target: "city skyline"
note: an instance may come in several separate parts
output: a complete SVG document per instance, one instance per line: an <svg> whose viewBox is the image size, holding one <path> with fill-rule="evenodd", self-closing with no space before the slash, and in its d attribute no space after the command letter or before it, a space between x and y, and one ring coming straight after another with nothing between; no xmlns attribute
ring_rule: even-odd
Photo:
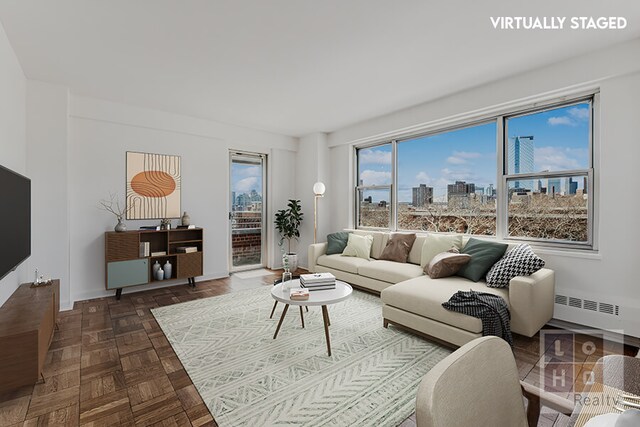
<svg viewBox="0 0 640 427"><path fill-rule="evenodd" d="M447 186L457 181L465 181L481 188L495 187L497 179L496 132L496 122L492 121L484 124L402 141L397 144L398 170L398 203L412 203L412 189L422 184L434 188L433 193L434 202L447 202ZM534 136L533 159L534 172L585 169L589 167L588 149L589 133L589 102L511 118L506 121L510 138L521 136ZM365 185L387 185L391 183L391 144L359 150L359 179ZM373 201L389 200L389 190L368 190L364 195L372 197ZM583 189L583 182L578 180L577 189Z"/></svg>

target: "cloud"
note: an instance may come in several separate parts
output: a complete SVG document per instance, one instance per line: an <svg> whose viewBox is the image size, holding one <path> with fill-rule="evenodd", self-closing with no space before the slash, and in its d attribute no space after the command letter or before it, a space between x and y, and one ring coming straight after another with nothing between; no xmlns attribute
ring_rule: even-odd
<svg viewBox="0 0 640 427"><path fill-rule="evenodd" d="M383 165L391 164L391 152L373 149L366 149L359 152L358 156L361 163L366 164L385 164Z"/></svg>
<svg viewBox="0 0 640 427"><path fill-rule="evenodd" d="M588 164L588 150L584 149L575 149L559 147L548 146L546 147L539 147L534 149L535 166L538 171L547 171L570 170L586 168Z"/></svg>
<svg viewBox="0 0 640 427"><path fill-rule="evenodd" d="M578 124L568 116L561 116L557 117L553 116L555 117L550 117L548 120L548 124L552 126L564 125L571 126L575 126Z"/></svg>
<svg viewBox="0 0 640 427"><path fill-rule="evenodd" d="M475 152L455 151L454 150L453 155L453 156L462 158L466 159L470 159L477 158L481 157L481 153Z"/></svg>
<svg viewBox="0 0 640 427"><path fill-rule="evenodd" d="M257 177L258 177L262 175L262 170L260 166L251 166L247 167L244 167L237 170L237 174L241 176L252 177L250 176Z"/></svg>
<svg viewBox="0 0 640 427"><path fill-rule="evenodd" d="M460 165L468 163L466 162L468 161L463 158L454 156L451 156L446 159L447 163L449 163L455 165Z"/></svg>
<svg viewBox="0 0 640 427"><path fill-rule="evenodd" d="M574 107L567 110L567 115L559 116L554 116L550 117L547 121L549 125L554 126L563 125L570 126L574 127L581 123L589 120L590 114L589 109L585 107Z"/></svg>
<svg viewBox="0 0 640 427"><path fill-rule="evenodd" d="M416 175L415 180L420 184L427 184L431 183L432 180L430 176L425 173L427 172L421 171Z"/></svg>
<svg viewBox="0 0 640 427"><path fill-rule="evenodd" d="M481 153L475 152L458 151L454 151L453 154L446 159L447 163L454 165L460 165L467 164L469 159L475 159L481 157Z"/></svg>
<svg viewBox="0 0 640 427"><path fill-rule="evenodd" d="M440 170L442 175L441 179L448 183L452 184L456 181L464 181L468 183L473 183L477 184L481 179L476 173L470 170L466 169L459 169L453 170L448 168L444 168Z"/></svg>
<svg viewBox="0 0 640 427"><path fill-rule="evenodd" d="M369 170L365 170L361 172L360 177L363 181L364 185L386 185L390 184L391 180L391 173L389 172Z"/></svg>
<svg viewBox="0 0 640 427"><path fill-rule="evenodd" d="M258 179L257 177L248 177L243 179L236 182L234 190L237 192L243 193L245 192L249 192L253 189L257 189Z"/></svg>
<svg viewBox="0 0 640 427"><path fill-rule="evenodd" d="M589 119L590 113L588 108L581 108L575 107L568 110L568 114L573 118L576 120L582 121L586 121Z"/></svg>

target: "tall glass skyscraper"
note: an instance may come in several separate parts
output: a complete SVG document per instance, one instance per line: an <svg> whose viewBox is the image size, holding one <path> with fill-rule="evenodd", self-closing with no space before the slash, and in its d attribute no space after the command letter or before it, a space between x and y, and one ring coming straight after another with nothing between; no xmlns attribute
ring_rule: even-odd
<svg viewBox="0 0 640 427"><path fill-rule="evenodd" d="M508 148L508 174L517 174L530 173L534 172L534 136L518 136L509 139ZM527 189L533 191L534 189L534 180L521 180L514 183L516 189Z"/></svg>

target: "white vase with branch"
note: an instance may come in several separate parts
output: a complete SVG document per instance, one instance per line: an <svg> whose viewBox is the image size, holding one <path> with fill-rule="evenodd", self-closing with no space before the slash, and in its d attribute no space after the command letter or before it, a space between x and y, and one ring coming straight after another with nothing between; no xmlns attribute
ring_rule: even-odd
<svg viewBox="0 0 640 427"><path fill-rule="evenodd" d="M104 199L100 200L98 208L107 212L111 213L116 216L118 222L114 228L115 232L123 232L127 230L125 223L123 221L124 218L129 209L126 205L123 207L120 205L117 194L110 193L110 197L109 200Z"/></svg>

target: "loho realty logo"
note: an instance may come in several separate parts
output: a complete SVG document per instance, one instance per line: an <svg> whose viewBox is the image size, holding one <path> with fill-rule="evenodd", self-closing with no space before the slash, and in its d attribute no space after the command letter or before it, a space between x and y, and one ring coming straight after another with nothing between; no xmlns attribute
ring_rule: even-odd
<svg viewBox="0 0 640 427"><path fill-rule="evenodd" d="M602 386L614 384L622 389L624 378L607 378L612 373L603 368L601 357L607 355L624 354L624 344L611 341L606 338L606 332L599 330L583 330L577 332L555 329L540 330L540 352L542 358L540 362L540 386L546 392L555 393L565 398L567 397L581 407L581 413L602 413L603 408L612 407L613 403L610 393L605 392ZM622 335L621 331L611 331Z"/></svg>
<svg viewBox="0 0 640 427"><path fill-rule="evenodd" d="M628 22L626 18L613 16L607 17L588 17L584 16L564 17L558 17L515 16L499 16L497 17L490 17L490 21L494 29L503 30L562 30L566 29L577 30L622 30L627 28Z"/></svg>

